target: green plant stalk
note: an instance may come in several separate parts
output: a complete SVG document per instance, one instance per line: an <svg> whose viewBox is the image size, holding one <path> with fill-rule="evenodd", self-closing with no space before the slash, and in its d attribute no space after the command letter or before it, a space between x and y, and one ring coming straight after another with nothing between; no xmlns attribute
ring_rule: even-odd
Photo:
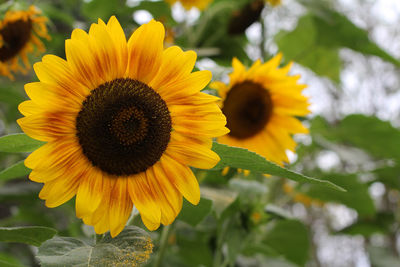
<svg viewBox="0 0 400 267"><path fill-rule="evenodd" d="M172 225L166 225L168 226L164 226L161 235L160 242L160 246L157 257L155 262L154 267L160 267L162 263L163 258L165 253L168 241L168 239L172 229Z"/></svg>

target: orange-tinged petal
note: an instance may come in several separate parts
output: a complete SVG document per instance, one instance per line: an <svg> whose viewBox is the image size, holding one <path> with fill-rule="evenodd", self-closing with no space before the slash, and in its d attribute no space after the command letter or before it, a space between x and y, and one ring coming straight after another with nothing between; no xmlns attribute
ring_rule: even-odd
<svg viewBox="0 0 400 267"><path fill-rule="evenodd" d="M185 136L180 134L174 131L171 135L171 140L165 153L172 155L176 159L182 163L188 165L192 166L196 168L205 169L209 169L215 166L219 162L220 158L216 153L211 150L212 143L210 139L206 139L206 141L201 141L193 137Z"/></svg>
<svg viewBox="0 0 400 267"><path fill-rule="evenodd" d="M159 188L159 189L164 190L163 191L165 198L168 202L174 213L174 220L181 210L182 206L183 198L182 200L182 195L170 181L167 176L160 164L157 166L152 168L152 172L156 180L155 180ZM161 221L164 225L166 225L171 223L173 222L168 220L170 219L163 220L163 214L162 212Z"/></svg>
<svg viewBox="0 0 400 267"><path fill-rule="evenodd" d="M31 100L36 103L44 109L50 109L55 110L57 109L65 111L74 112L78 113L81 107L82 100L72 95L68 92L64 90L61 86L56 86L40 82L33 82L25 85L25 91Z"/></svg>
<svg viewBox="0 0 400 267"><path fill-rule="evenodd" d="M43 114L35 114L25 117L18 119L17 122L21 128L26 134L35 139L43 141L53 141L59 138L69 136L73 137L75 134L75 118L69 114L61 113L55 113L50 112Z"/></svg>
<svg viewBox="0 0 400 267"><path fill-rule="evenodd" d="M110 194L109 210L110 228L110 233L113 238L120 233L123 229L131 213L133 206L132 202L129 196L128 190L128 186L127 181L129 179L122 177L124 178L118 178Z"/></svg>
<svg viewBox="0 0 400 267"><path fill-rule="evenodd" d="M89 92L89 89L77 81L69 65L69 62L65 61L65 60L53 55L47 55L42 58L42 62L34 63L34 69L36 74L41 82L58 86L67 92L72 97L78 102L83 100Z"/></svg>
<svg viewBox="0 0 400 267"><path fill-rule="evenodd" d="M96 67L101 62L96 62L92 52L89 48L87 44L82 41L70 39L65 42L66 57L69 65L77 80L91 90L95 89L99 85L105 82L99 75L96 71Z"/></svg>
<svg viewBox="0 0 400 267"><path fill-rule="evenodd" d="M190 168L178 162L169 156L164 154L161 159L161 163L166 175L168 179L182 194L191 204L197 205L200 200L200 190L198 182L196 178Z"/></svg>
<svg viewBox="0 0 400 267"><path fill-rule="evenodd" d="M95 230L97 234L103 233L109 230L109 208L110 194L111 190L115 183L115 179L111 179L107 175L103 175L103 190L101 194L101 201L96 210L92 213L87 215L82 218L85 224L91 225L95 226Z"/></svg>
<svg viewBox="0 0 400 267"><path fill-rule="evenodd" d="M190 74L194 67L197 56L195 52L191 51L183 52L180 48L176 46L172 46L163 51L162 57L162 61L161 65L157 74L154 79L148 84L155 89L162 87L175 82Z"/></svg>
<svg viewBox="0 0 400 267"><path fill-rule="evenodd" d="M160 208L161 212L161 224L167 225L172 223L176 217L181 207L179 207L179 197L177 197L178 191L174 188L173 188L171 184L167 183L162 183L160 180L164 178L159 165L158 164L152 166L146 171L146 175L147 181L151 189L154 196L155 196L155 200ZM165 184L165 187L161 186Z"/></svg>
<svg viewBox="0 0 400 267"><path fill-rule="evenodd" d="M39 197L46 200L45 205L50 208L55 207L63 204L72 198L76 194L79 184L80 176L76 176L72 177L61 177L55 180L50 181L45 184L40 192Z"/></svg>
<svg viewBox="0 0 400 267"><path fill-rule="evenodd" d="M127 61L126 59L127 51L119 50L122 46L120 44L116 45L112 37L104 23L102 24L92 24L89 33L89 40L90 48L93 54L94 59L96 63L96 72L104 82L114 80L112 79L121 78L125 74ZM126 57L123 60L122 57Z"/></svg>
<svg viewBox="0 0 400 267"><path fill-rule="evenodd" d="M136 79L147 84L153 79L159 70L162 60L163 46L165 31L164 26L159 22L153 20L148 23L141 26L133 33L128 42L128 67L126 75L132 79Z"/></svg>
<svg viewBox="0 0 400 267"><path fill-rule="evenodd" d="M191 97L196 94L199 94L200 90L204 89L211 79L211 72L207 71L198 71L191 74L187 76L172 83L167 84L159 86L157 90L163 99L168 103L172 104L183 99L183 100L187 100L188 97Z"/></svg>
<svg viewBox="0 0 400 267"><path fill-rule="evenodd" d="M77 217L82 218L87 215L92 214L96 210L100 203L102 199L102 195L104 191L104 181L103 176L101 172L95 168L91 170L87 170L82 176L77 193L76 198L76 213Z"/></svg>
<svg viewBox="0 0 400 267"><path fill-rule="evenodd" d="M140 213L143 222L149 230L155 230L159 227L161 219L161 213L160 209L155 200L156 197L151 190L147 183L146 178L144 173L140 173L128 178L128 191L130 196L133 203Z"/></svg>
<svg viewBox="0 0 400 267"><path fill-rule="evenodd" d="M179 117L172 118L173 122L173 126L174 130L182 133L188 135L196 136L201 135L209 137L214 137L224 135L230 131L223 126L227 125L225 120L205 120L207 119L198 120L189 118Z"/></svg>
<svg viewBox="0 0 400 267"><path fill-rule="evenodd" d="M118 62L123 66L127 67L128 57L127 41L126 40L125 34L120 24L114 15L109 20L107 24L107 30L111 37L114 42L118 55L117 62Z"/></svg>

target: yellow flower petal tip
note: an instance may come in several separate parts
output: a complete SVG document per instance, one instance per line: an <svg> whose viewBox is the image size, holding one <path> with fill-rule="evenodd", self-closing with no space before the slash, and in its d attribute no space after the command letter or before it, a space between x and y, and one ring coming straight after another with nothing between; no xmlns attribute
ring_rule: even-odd
<svg viewBox="0 0 400 267"><path fill-rule="evenodd" d="M207 8L212 1L213 0L166 0L164 1L172 5L178 2L187 10L189 10L193 8L198 8L199 10L203 10Z"/></svg>
<svg viewBox="0 0 400 267"><path fill-rule="evenodd" d="M274 7L277 6L281 5L281 0L265 0L265 2L266 2L272 6Z"/></svg>

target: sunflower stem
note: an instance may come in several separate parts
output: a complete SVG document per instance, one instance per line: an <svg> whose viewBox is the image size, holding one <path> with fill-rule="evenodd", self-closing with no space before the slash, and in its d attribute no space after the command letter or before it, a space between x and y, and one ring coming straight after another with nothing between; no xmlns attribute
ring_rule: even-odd
<svg viewBox="0 0 400 267"><path fill-rule="evenodd" d="M160 242L160 246L158 254L155 262L154 267L160 267L162 263L162 262L165 252L168 243L168 239L172 229L172 225L166 225L168 226L164 226L161 235Z"/></svg>

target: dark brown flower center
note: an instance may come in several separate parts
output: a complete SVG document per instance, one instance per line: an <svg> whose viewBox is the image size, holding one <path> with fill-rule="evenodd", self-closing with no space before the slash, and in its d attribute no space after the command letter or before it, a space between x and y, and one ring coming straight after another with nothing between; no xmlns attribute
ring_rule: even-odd
<svg viewBox="0 0 400 267"><path fill-rule="evenodd" d="M76 120L77 135L84 154L92 164L108 174L121 176L135 174L145 171L159 160L167 147L170 139L171 125L171 119L169 111L165 102L152 88L141 82L133 79L118 79L105 83L94 89L84 101Z"/></svg>
<svg viewBox="0 0 400 267"><path fill-rule="evenodd" d="M265 127L269 120L272 113L272 101L269 92L260 85L249 81L245 81L232 87L232 88L228 93L223 103L222 111L227 119L227 126L230 130L229 135L239 139L243 139L251 137L257 134Z"/></svg>
<svg viewBox="0 0 400 267"><path fill-rule="evenodd" d="M1 30L0 28L0 34L2 38L3 45L0 49L0 61L4 62L15 57L24 47L30 39L31 35L32 26L32 22L30 19L24 20L21 19L16 21L7 23Z"/></svg>

